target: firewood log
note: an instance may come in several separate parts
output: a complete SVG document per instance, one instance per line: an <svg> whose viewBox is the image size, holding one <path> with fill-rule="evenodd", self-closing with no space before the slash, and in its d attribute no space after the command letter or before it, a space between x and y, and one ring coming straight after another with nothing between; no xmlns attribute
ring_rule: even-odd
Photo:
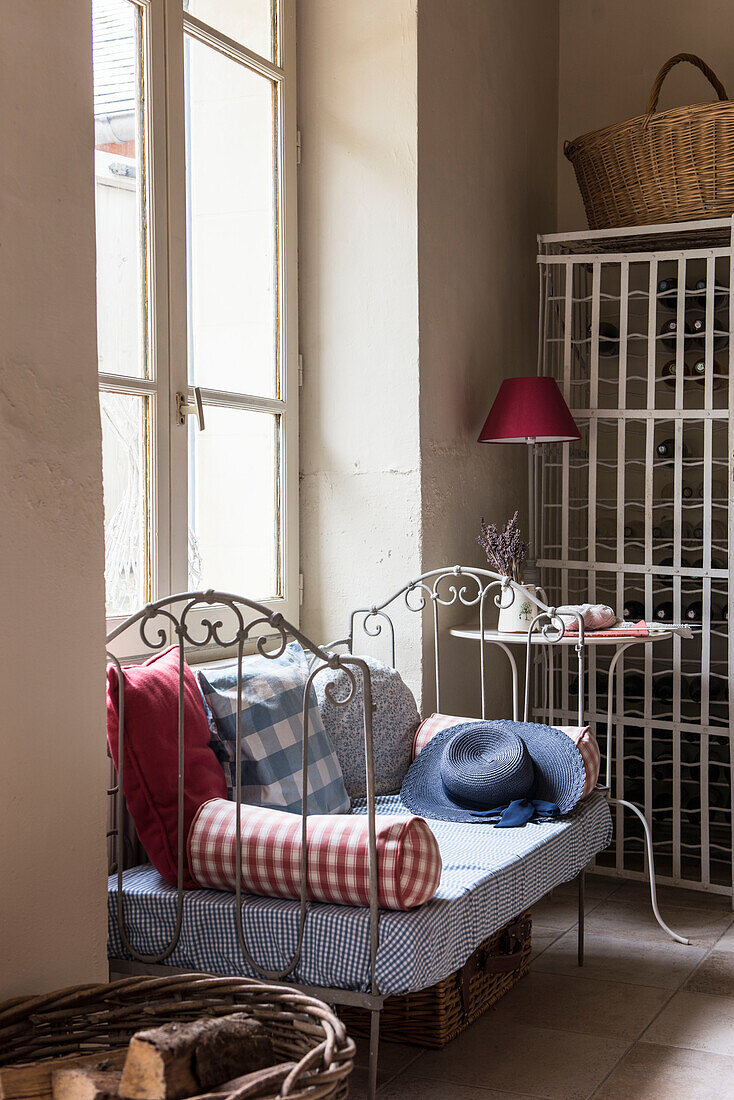
<svg viewBox="0 0 734 1100"><path fill-rule="evenodd" d="M53 1060L21 1065L11 1065L0 1068L0 1100L52 1100L52 1077L54 1072L60 1069L76 1068L82 1066L93 1066L98 1069L122 1069L127 1053L127 1047L110 1050L106 1052L67 1055Z"/></svg>
<svg viewBox="0 0 734 1100"><path fill-rule="evenodd" d="M53 1073L52 1080L53 1100L106 1100L117 1099L121 1074L121 1070L101 1070L92 1066L57 1070Z"/></svg>
<svg viewBox="0 0 734 1100"><path fill-rule="evenodd" d="M238 1013L215 1019L206 1018L186 1023L174 1023L138 1033L131 1039L120 1085L120 1095L131 1100L178 1100L214 1090L222 1083L268 1066L275 1061L271 1041L261 1024L244 1014Z"/></svg>

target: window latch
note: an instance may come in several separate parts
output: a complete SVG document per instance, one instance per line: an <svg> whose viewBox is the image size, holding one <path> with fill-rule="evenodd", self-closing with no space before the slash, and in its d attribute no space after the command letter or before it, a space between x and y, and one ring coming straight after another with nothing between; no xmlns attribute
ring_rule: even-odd
<svg viewBox="0 0 734 1100"><path fill-rule="evenodd" d="M200 386L193 387L194 397L194 404L188 402L187 394L180 392L176 392L176 412L178 424L184 426L188 415L195 415L197 419L199 431L203 431L205 427L203 404Z"/></svg>

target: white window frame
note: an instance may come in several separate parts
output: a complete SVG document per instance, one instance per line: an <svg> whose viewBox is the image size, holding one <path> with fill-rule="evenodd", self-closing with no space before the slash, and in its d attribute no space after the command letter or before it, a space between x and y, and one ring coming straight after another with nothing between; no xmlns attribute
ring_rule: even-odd
<svg viewBox="0 0 734 1100"><path fill-rule="evenodd" d="M185 392L193 405L194 392L187 382L187 321L184 32L278 84L279 222L279 327L281 375L278 397L235 396L201 387L204 403L274 413L280 417L279 517L280 529L280 595L269 599L252 590L235 593L258 600L297 626L299 621L298 387L297 226L297 147L295 47L295 0L278 0L279 64L257 55L184 11L182 0L130 0L143 10L145 33L145 179L148 226L147 257L149 379L99 372L99 389L148 397L151 403L151 599L188 590L188 428L178 424L176 394ZM127 616L107 616L108 632L120 624ZM243 472L242 493L246 498L246 476Z"/></svg>

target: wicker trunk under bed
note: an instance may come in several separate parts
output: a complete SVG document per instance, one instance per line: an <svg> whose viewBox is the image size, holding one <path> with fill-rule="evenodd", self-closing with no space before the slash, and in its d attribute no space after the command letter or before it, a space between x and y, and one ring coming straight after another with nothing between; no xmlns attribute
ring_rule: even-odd
<svg viewBox="0 0 734 1100"><path fill-rule="evenodd" d="M529 970L532 924L529 910L513 920L482 943L461 968L433 986L417 992L386 998L381 1015L380 1037L388 1041L403 1042L434 1048L441 1047L457 1036L514 986ZM337 1011L352 1035L369 1035L370 1015L366 1010L343 1005Z"/></svg>

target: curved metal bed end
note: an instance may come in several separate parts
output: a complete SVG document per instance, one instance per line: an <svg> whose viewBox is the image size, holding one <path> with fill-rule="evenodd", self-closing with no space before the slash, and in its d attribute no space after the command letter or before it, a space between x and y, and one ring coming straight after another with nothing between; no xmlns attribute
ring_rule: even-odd
<svg viewBox="0 0 734 1100"><path fill-rule="evenodd" d="M125 757L125 678L120 659L107 649L108 660L115 666L118 676L118 783L107 792L113 799L113 827L107 835L115 837L117 889L116 916L121 942L132 958L142 964L161 964L173 954L181 936L184 896L183 875L186 838L183 834L184 778L184 666L185 646L200 650L207 646L227 651L237 648L237 697L235 747L236 791L236 869L234 911L237 936L244 958L253 971L263 979L277 982L293 975L300 961L308 909L308 779L309 697L316 676L326 669L346 674L348 689L346 695L337 696L333 680L326 687L326 695L335 706L347 706L361 690L355 671L361 674L367 796L370 899L370 992L377 994L375 971L379 931L377 849L376 842L374 765L372 731L373 708L370 670L364 659L334 652L337 645L350 644L346 639L324 649L278 613L255 601L228 593L211 590L181 593L150 603L120 624L107 637L107 646L134 627L146 652L155 653L174 643L179 648L177 801L178 807L176 917L172 937L159 953L147 955L137 950L127 934L124 917L125 823L124 777ZM241 816L242 792L242 665L249 644L263 657L275 660L283 654L291 637L312 655L303 699L302 818L298 936L293 956L280 971L260 966L248 946L242 916L243 897ZM221 617L205 614L207 608L228 609L234 619L227 629Z"/></svg>

